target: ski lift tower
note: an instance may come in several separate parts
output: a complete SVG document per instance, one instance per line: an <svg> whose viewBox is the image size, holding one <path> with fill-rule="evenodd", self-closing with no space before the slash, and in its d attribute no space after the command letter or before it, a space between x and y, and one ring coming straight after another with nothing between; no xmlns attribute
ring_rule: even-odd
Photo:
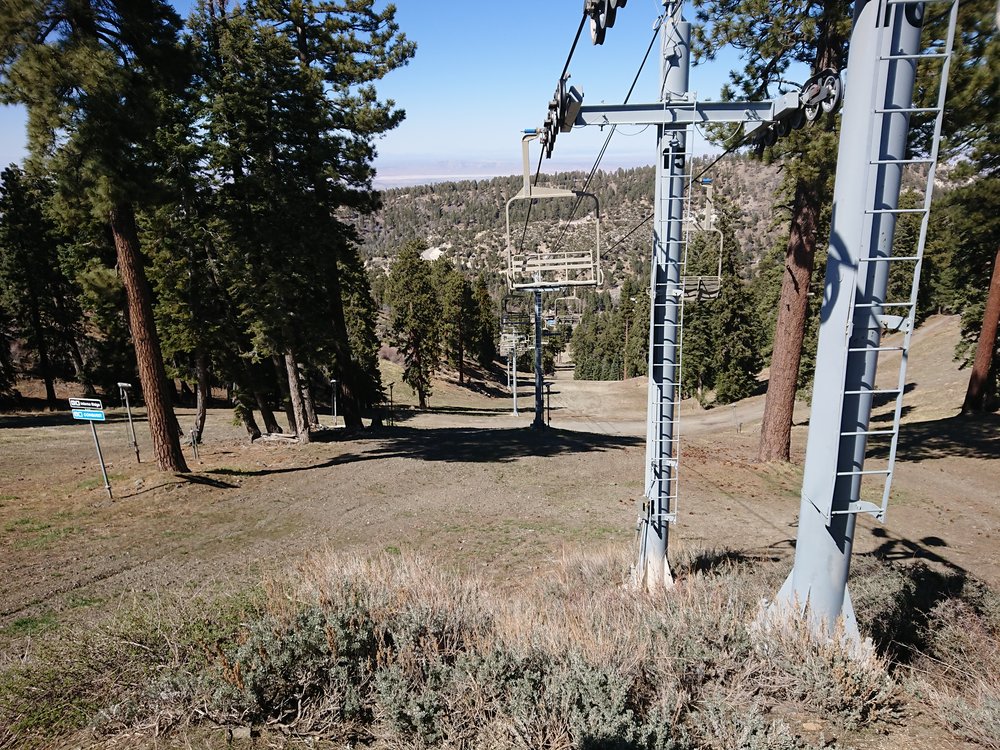
<svg viewBox="0 0 1000 750"><path fill-rule="evenodd" d="M689 87L691 25L683 19L681 0L664 0L664 14L659 18L661 62L659 99L656 103L584 106L570 94L582 97L575 89L566 90L564 77L557 91L556 113L579 110L574 123L551 115L545 124L545 148L550 153L559 132L567 132L572 126L653 125L657 127L656 177L650 287L649 378L644 504L638 523L639 552L634 571L635 583L651 589L673 584L666 556L669 523L676 522L678 489L680 378L686 248L685 217L690 215L692 152L691 128L696 124L741 123L746 135L772 144L777 138L815 118L820 110L830 112L839 105L841 86L837 72L826 71L806 82L801 91L787 93L773 100L753 101L700 102ZM621 0L588 0L584 10L591 16L591 41L602 43L607 27L612 25Z"/></svg>
<svg viewBox="0 0 1000 750"><path fill-rule="evenodd" d="M895 465L906 370L943 117L946 88L958 11L958 0L859 0L855 6L847 72L847 98L842 118L827 263L794 564L771 609L771 615L785 619L790 612L805 613L815 635L830 637L841 622L845 639L856 644L860 638L847 583L857 518L863 512L884 523ZM912 208L898 207L903 172L909 164L927 167L922 205ZM913 94L918 65L930 66L939 65L936 103L929 107L914 107ZM910 120L915 113L933 118L934 128L929 154L913 156L907 147ZM916 249L893 255L893 235L899 215L919 215L920 229ZM949 22L943 39L921 40L925 9L938 8ZM879 388L875 382L880 356L888 351L900 356L895 382L892 388ZM886 396L895 406L890 426L871 425L873 399ZM889 267L910 280L906 295L889 297ZM880 441L888 448L885 460L867 456L869 440ZM882 343L884 331L900 331L902 341Z"/></svg>

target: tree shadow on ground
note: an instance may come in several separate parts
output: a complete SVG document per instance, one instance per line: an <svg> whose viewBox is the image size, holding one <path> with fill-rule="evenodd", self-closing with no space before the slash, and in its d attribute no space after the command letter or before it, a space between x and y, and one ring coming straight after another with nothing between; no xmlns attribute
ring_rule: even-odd
<svg viewBox="0 0 1000 750"><path fill-rule="evenodd" d="M966 570L933 550L948 547L946 542L939 537L927 536L916 541L902 537L895 537L880 526L871 529L872 536L884 540L876 549L859 555L858 568L853 575L870 578L865 587L869 592L854 601L859 619L880 653L889 654L897 661L906 662L925 649L932 634L928 631L929 618L935 606L946 599L962 597L971 578Z"/></svg>
<svg viewBox="0 0 1000 750"><path fill-rule="evenodd" d="M425 461L441 461L461 463L504 463L531 457L545 457L622 449L644 445L643 438L600 434L548 428L539 430L527 428L500 429L488 428L428 428L394 427L344 437L344 442L373 443L362 453L341 455L320 463L306 466L243 471L228 469L209 470L208 474L247 476L260 476L289 473L325 468L362 461L397 458L408 458Z"/></svg>
<svg viewBox="0 0 1000 750"><path fill-rule="evenodd" d="M962 415L935 420L905 424L901 427L896 455L902 460L915 462L952 456L987 459L1000 458L1000 414ZM885 440L871 442L868 455L873 458L887 459L889 450L889 442Z"/></svg>
<svg viewBox="0 0 1000 750"><path fill-rule="evenodd" d="M709 549L700 551L674 568L674 572L677 577L685 577L698 574L704 574L724 572L728 569L750 563L754 564L779 562L785 559L785 555L740 550L722 549Z"/></svg>
<svg viewBox="0 0 1000 750"><path fill-rule="evenodd" d="M386 432L382 445L376 447L368 453L374 458L402 457L431 461L466 462L507 462L529 457L550 457L560 455L621 449L643 445L645 440L636 437L618 436L549 428L541 429L449 428L431 429L399 428Z"/></svg>

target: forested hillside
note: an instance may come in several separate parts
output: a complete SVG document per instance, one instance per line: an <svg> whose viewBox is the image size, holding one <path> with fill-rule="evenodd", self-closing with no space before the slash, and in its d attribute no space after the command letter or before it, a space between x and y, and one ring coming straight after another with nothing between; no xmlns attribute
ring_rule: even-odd
<svg viewBox="0 0 1000 750"><path fill-rule="evenodd" d="M522 187L523 177L513 176L390 189L382 192L383 208L369 216L356 216L362 240L362 253L370 267L385 269L405 242L416 237L425 241L431 250L440 250L469 273L501 271L505 241L505 205ZM654 175L652 166L596 173L589 189L600 202L605 273L609 286L619 287L625 278L644 272L650 250L650 224L621 240L653 212ZM740 218L734 230L748 267L754 267L782 230L774 205L779 179L779 169L742 156L729 156L709 168L709 159L696 159L693 174L712 179L717 200L729 201L738 207ZM581 189L587 177L584 172L566 172L540 178L539 185ZM692 197L694 212L703 209L705 191L696 185Z"/></svg>

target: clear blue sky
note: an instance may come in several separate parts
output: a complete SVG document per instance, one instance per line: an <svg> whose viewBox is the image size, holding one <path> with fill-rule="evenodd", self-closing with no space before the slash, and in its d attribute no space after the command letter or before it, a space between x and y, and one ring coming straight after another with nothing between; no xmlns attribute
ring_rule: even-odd
<svg viewBox="0 0 1000 750"><path fill-rule="evenodd" d="M513 173L520 170L520 130L541 125L582 14L582 0L539 0L535 2L496 3L479 0L397 0L397 19L401 28L419 47L409 66L393 72L377 85L381 96L393 98L408 113L404 123L379 141L377 166L381 185L419 182L431 178ZM659 0L632 0L619 14L603 46L592 46L586 27L570 64L571 82L583 91L585 104L622 102L653 34L653 23L663 8ZM606 135L593 126L560 135L552 158L543 164L543 172L590 167ZM653 129L619 128L601 166L610 168L652 163ZM18 107L0 107L0 165L22 160L24 154L24 112ZM739 63L731 56L692 70L691 87L702 98L717 98L730 66ZM655 46L631 102L656 101L659 45ZM192 0L173 0L183 15L187 13Z"/></svg>

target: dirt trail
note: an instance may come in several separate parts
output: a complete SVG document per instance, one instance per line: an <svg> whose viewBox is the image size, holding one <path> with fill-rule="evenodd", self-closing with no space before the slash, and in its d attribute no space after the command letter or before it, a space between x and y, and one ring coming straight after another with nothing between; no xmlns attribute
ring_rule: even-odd
<svg viewBox="0 0 1000 750"><path fill-rule="evenodd" d="M225 409L210 412L201 462L187 478L157 473L148 463L134 464L119 415L101 430L116 497L108 501L99 482L88 429L63 415L0 416L0 639L18 631L14 623L61 623L99 615L121 596L152 596L160 590L213 591L246 584L327 548L363 554L413 551L431 556L450 568L483 572L501 587L516 587L523 576L551 565L566 549L632 544L643 481L646 383L642 378L606 383L574 381L568 368L559 370L552 388L552 431L530 431L532 403L527 373L522 373L521 414L514 418L506 392L495 384L478 383L475 389L446 380L436 383L429 412L416 411L396 365L383 363L394 389L396 427L348 437L329 423L312 445L247 444ZM915 334L896 487L885 528L862 518L856 549L861 554L924 559L945 569L1000 583L1000 563L996 543L1000 473L997 417L972 420L956 418L966 377L950 358L959 329L956 318L933 318ZM793 465L754 464L763 396L728 407L706 410L691 402L683 406L680 520L670 534L673 553L694 547L728 547L745 555L788 562L793 548L808 404L800 404L793 433ZM138 431L144 457L151 452L144 423ZM181 425L191 424L191 411L180 410Z"/></svg>

